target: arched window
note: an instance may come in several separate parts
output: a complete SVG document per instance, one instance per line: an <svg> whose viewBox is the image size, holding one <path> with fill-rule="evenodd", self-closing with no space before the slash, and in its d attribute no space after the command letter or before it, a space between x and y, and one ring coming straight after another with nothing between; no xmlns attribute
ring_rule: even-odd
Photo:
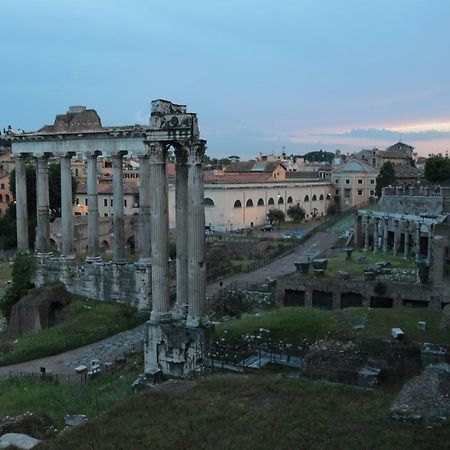
<svg viewBox="0 0 450 450"><path fill-rule="evenodd" d="M5 197L5 202L8 203L10 202L10 198L9 194L6 194Z"/></svg>
<svg viewBox="0 0 450 450"><path fill-rule="evenodd" d="M293 200L291 196L290 196L287 198L287 202L288 204L293 203Z"/></svg>
<svg viewBox="0 0 450 450"><path fill-rule="evenodd" d="M329 192L327 195L327 200L330 200L331 199L331 195Z"/></svg>
<svg viewBox="0 0 450 450"><path fill-rule="evenodd" d="M312 197L312 201L317 201L317 196L314 194Z"/></svg>
<svg viewBox="0 0 450 450"><path fill-rule="evenodd" d="M0 193L0 203L3 203L3 197Z"/></svg>
<svg viewBox="0 0 450 450"><path fill-rule="evenodd" d="M260 198L257 203L257 206L264 206L264 200L261 198Z"/></svg>
<svg viewBox="0 0 450 450"><path fill-rule="evenodd" d="M307 194L304 199L304 202L309 202L309 197Z"/></svg>
<svg viewBox="0 0 450 450"><path fill-rule="evenodd" d="M254 206L253 203L252 199L248 199L246 203L246 207L252 207Z"/></svg>
<svg viewBox="0 0 450 450"><path fill-rule="evenodd" d="M278 204L283 204L284 202L283 197L280 196L278 199Z"/></svg>
<svg viewBox="0 0 450 450"><path fill-rule="evenodd" d="M324 200L324 196L322 193L319 198L319 200L323 201Z"/></svg>
<svg viewBox="0 0 450 450"><path fill-rule="evenodd" d="M210 198L205 198L204 201L204 205L210 207L216 206L215 205L214 201Z"/></svg>
<svg viewBox="0 0 450 450"><path fill-rule="evenodd" d="M274 199L273 198L269 198L268 203L268 205L274 205Z"/></svg>
<svg viewBox="0 0 450 450"><path fill-rule="evenodd" d="M234 204L234 208L241 208L242 206L242 205L240 200L236 200Z"/></svg>

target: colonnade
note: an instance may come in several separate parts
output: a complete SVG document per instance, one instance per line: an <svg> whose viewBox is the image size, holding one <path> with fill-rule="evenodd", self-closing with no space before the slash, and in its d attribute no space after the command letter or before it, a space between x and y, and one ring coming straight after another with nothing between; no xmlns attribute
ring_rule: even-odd
<svg viewBox="0 0 450 450"><path fill-rule="evenodd" d="M407 260L413 253L417 262L421 256L421 249L420 240L423 233L427 239L427 244L426 259L430 265L432 261L433 245L433 223L418 216L415 220L407 216L396 214L383 214L377 211L376 215L372 215L366 210L363 215L358 213L355 232L355 241L357 247L361 247L366 251L372 250L374 252L381 251L386 254L391 249L394 256L402 256ZM370 247L370 227L373 233L372 238L372 244ZM391 239L389 239L389 232L391 232Z"/></svg>
<svg viewBox="0 0 450 450"><path fill-rule="evenodd" d="M206 141L200 139L184 143L174 143L176 160L176 201L177 287L175 306L171 308L169 297L169 234L167 157L170 144L153 140L145 141L146 150L138 154L140 165L139 243L140 255L139 264L151 265L152 275L152 308L150 320L153 324L174 319L185 319L188 326L199 326L205 313L206 272L204 238L205 222L204 213L203 160ZM15 154L16 184L17 246L19 251L26 252L30 250L28 228L26 173L26 160L34 156L36 164L36 196L37 204L36 255L42 258L51 256L48 169L50 152L38 155L24 154ZM99 231L97 161L100 151L85 153L87 161L88 222L88 241L86 263L98 263L102 261L100 256ZM120 151L111 155L113 172L113 263L122 264L126 263L124 241L124 212L122 170L125 151ZM61 165L61 182L62 258L74 259L73 242L74 234L72 204L71 160L73 152L58 155Z"/></svg>

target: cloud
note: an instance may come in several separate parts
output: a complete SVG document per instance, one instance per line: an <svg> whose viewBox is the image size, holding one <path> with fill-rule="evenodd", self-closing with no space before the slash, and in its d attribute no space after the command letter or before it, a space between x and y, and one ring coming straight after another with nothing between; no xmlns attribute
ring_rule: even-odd
<svg viewBox="0 0 450 450"><path fill-rule="evenodd" d="M398 141L396 140L409 141L427 141L439 139L446 139L450 138L450 131L442 131L434 129L419 131L414 131L396 130L381 128L362 128L360 129L353 129L349 131L341 133L323 133L311 134L310 136L320 137L349 138Z"/></svg>

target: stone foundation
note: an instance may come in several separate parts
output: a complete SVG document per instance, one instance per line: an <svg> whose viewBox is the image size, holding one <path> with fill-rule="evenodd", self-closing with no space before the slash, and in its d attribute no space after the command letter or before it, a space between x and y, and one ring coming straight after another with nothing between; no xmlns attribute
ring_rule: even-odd
<svg viewBox="0 0 450 450"><path fill-rule="evenodd" d="M69 292L90 298L105 301L115 301L122 302L141 310L151 310L151 265L136 263L117 264L112 262L104 262L100 259L94 262L87 262L77 267L72 260L59 257L50 257L42 258L36 257L36 264L35 285L39 287L49 283L62 282Z"/></svg>
<svg viewBox="0 0 450 450"><path fill-rule="evenodd" d="M165 375L176 377L183 377L193 372L202 364L202 360L208 353L212 342L214 327L209 325L195 328L188 327L182 322L160 323L153 323L149 322L146 324L145 349L145 371L146 375L152 377L161 372Z"/></svg>

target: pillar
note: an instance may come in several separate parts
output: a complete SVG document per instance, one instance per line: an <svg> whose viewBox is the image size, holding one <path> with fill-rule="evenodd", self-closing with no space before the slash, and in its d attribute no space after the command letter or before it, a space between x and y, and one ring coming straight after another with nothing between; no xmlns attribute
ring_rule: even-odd
<svg viewBox="0 0 450 450"><path fill-rule="evenodd" d="M405 235L404 246L404 258L407 259L409 258L409 253L410 237L409 232L410 234L410 226L409 221L406 221L405 223L405 227L404 232L405 230L404 237Z"/></svg>
<svg viewBox="0 0 450 450"><path fill-rule="evenodd" d="M374 218L374 223L373 242L373 251L375 254L378 248L378 228L379 220L378 218Z"/></svg>
<svg viewBox="0 0 450 450"><path fill-rule="evenodd" d="M70 152L60 157L61 181L61 210L62 232L62 255L68 258L74 258L73 249L73 240L74 236L73 223L72 196L71 160L74 153Z"/></svg>
<svg viewBox="0 0 450 450"><path fill-rule="evenodd" d="M165 146L158 142L147 142L149 149L151 205L151 243L152 265L152 308L150 321L156 323L170 319L169 306L169 268L168 261L169 257L168 248L168 204L167 181L166 164L167 150Z"/></svg>
<svg viewBox="0 0 450 450"><path fill-rule="evenodd" d="M388 249L388 239L389 223L389 219L385 218L384 220L383 235L383 252L386 253L387 253Z"/></svg>
<svg viewBox="0 0 450 450"><path fill-rule="evenodd" d="M369 249L369 217L365 217L363 224L364 228L364 251L368 251Z"/></svg>
<svg viewBox="0 0 450 450"><path fill-rule="evenodd" d="M89 262L97 260L100 260L99 251L99 222L98 201L97 186L98 182L97 177L97 157L101 153L97 151L87 154L87 184L88 206L88 244L87 257L86 261Z"/></svg>
<svg viewBox="0 0 450 450"><path fill-rule="evenodd" d="M427 253L427 261L429 265L431 265L433 257L433 231L431 223L428 227L428 234Z"/></svg>
<svg viewBox="0 0 450 450"><path fill-rule="evenodd" d="M205 226L203 172L202 163L205 150L205 141L198 141L189 146L188 166L188 237L188 271L189 277L188 300L188 314L186 324L188 326L199 326L206 311L206 275L205 252Z"/></svg>
<svg viewBox="0 0 450 450"><path fill-rule="evenodd" d="M125 256L124 233L124 206L123 183L123 157L126 152L119 152L116 154L112 155L113 187L113 262L118 263L122 263L126 262Z"/></svg>
<svg viewBox="0 0 450 450"><path fill-rule="evenodd" d="M181 145L175 150L176 158L176 195L175 203L176 209L176 301L173 314L175 318L181 318L187 316L188 308L189 276L188 271L188 180L188 170L187 159L188 155L187 148Z"/></svg>
<svg viewBox="0 0 450 450"><path fill-rule="evenodd" d="M415 242L415 260L417 263L420 259L420 223L416 223Z"/></svg>
<svg viewBox="0 0 450 450"><path fill-rule="evenodd" d="M394 236L393 255L396 256L397 256L398 249L399 245L399 222L398 220L394 220Z"/></svg>
<svg viewBox="0 0 450 450"><path fill-rule="evenodd" d="M354 236L355 247L357 248L361 248L362 246L362 217L358 214L357 214L355 223Z"/></svg>
<svg viewBox="0 0 450 450"><path fill-rule="evenodd" d="M15 181L16 193L15 197L16 203L16 216L17 238L17 250L21 252L29 252L28 220L27 197L26 172L26 154L20 154L15 157Z"/></svg>
<svg viewBox="0 0 450 450"><path fill-rule="evenodd" d="M432 273L432 281L433 285L439 285L443 284L444 276L444 270L445 260L444 262L445 254L445 242L443 236L434 236L433 241L433 250Z"/></svg>
<svg viewBox="0 0 450 450"><path fill-rule="evenodd" d="M48 166L48 153L37 157L37 169L36 173L37 177L36 181L37 191L37 224L36 247L37 254L48 255L50 252L50 227L49 204Z"/></svg>
<svg viewBox="0 0 450 450"><path fill-rule="evenodd" d="M149 155L139 155L140 173L139 196L139 240L140 262L148 265L151 261L150 238L151 229L150 202L150 176Z"/></svg>

